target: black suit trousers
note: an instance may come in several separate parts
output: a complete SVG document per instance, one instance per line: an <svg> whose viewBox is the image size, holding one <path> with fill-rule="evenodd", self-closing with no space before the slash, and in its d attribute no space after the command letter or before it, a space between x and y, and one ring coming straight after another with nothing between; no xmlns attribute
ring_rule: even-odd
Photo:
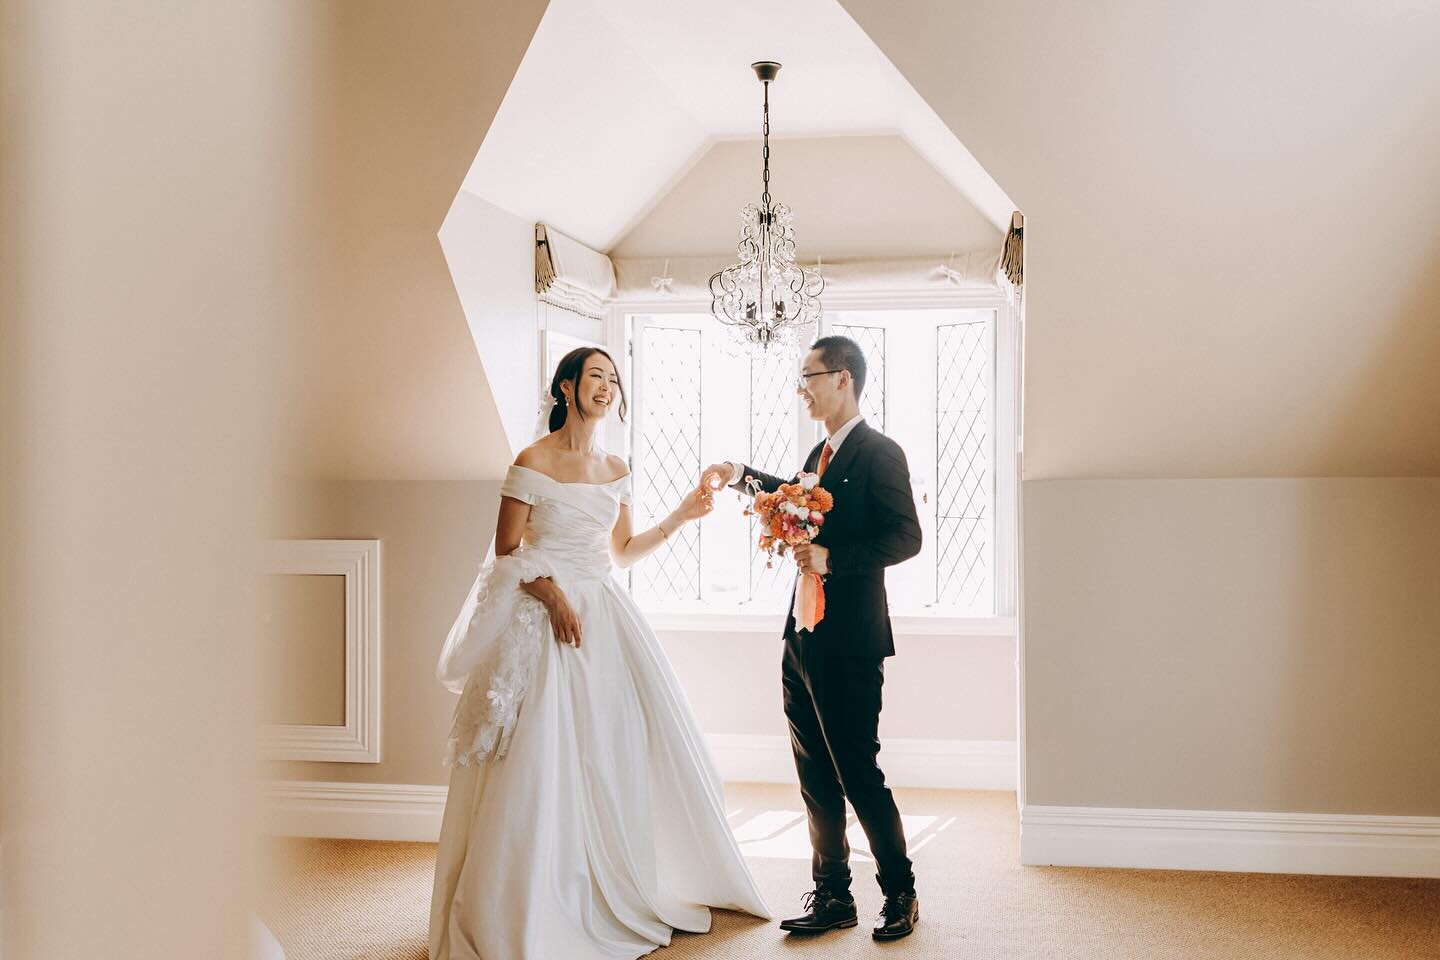
<svg viewBox="0 0 1440 960"><path fill-rule="evenodd" d="M787 639L782 667L784 703L801 790L806 807L812 847L812 873L817 884L839 894L850 889L849 846L846 836L846 798L854 809L877 863L879 885L888 896L913 890L914 877L899 812L877 761L879 749L878 724L882 701L884 658L838 656L806 631Z"/></svg>

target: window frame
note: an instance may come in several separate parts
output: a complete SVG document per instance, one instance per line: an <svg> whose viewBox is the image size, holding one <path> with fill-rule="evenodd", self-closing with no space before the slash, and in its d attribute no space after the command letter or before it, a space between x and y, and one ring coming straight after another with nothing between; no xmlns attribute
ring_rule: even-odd
<svg viewBox="0 0 1440 960"><path fill-rule="evenodd" d="M944 613L892 615L895 632L908 635L1015 636L1017 632L1018 564L1018 504L1022 445L1020 399L1021 310L1018 301L1005 290L973 291L969 290L835 294L825 296L826 313L944 309L991 309L995 311L992 416L994 499L994 616L959 616ZM605 324L606 345L614 356L624 358L626 384L634 382L635 359L628 347L631 315L710 315L710 301L669 298L624 300L612 303ZM772 633L782 629L784 616L735 610L678 611L641 607L656 630L692 632L716 631ZM820 425L804 421L800 425L800 449L807 449L819 440ZM629 429L613 431L609 436L634 468ZM828 331L829 318L821 318L820 336ZM632 409L636 417L642 416L638 401Z"/></svg>

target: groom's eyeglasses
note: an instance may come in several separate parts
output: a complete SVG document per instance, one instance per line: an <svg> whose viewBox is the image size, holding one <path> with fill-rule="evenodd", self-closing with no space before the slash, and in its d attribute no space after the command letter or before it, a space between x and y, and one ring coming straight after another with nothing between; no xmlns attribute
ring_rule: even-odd
<svg viewBox="0 0 1440 960"><path fill-rule="evenodd" d="M795 388L798 390L804 390L808 386L808 382L810 378L818 376L843 372L842 368L826 370L800 374L794 381Z"/></svg>

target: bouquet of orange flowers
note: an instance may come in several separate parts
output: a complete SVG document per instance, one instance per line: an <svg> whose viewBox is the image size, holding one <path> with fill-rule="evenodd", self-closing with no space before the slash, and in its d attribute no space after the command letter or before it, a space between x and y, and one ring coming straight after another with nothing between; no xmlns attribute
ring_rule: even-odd
<svg viewBox="0 0 1440 960"><path fill-rule="evenodd" d="M753 494L753 500L743 512L760 520L761 530L758 546L771 557L784 555L791 547L812 541L818 535L826 513L833 508L833 496L818 484L818 475L806 473L800 475L796 483L782 484L774 494L762 491L758 480L746 476L746 484ZM823 585L819 574L811 574L801 578L796 590L794 612L797 625L811 631L823 619L825 607ZM767 566L772 566L774 561L767 561Z"/></svg>

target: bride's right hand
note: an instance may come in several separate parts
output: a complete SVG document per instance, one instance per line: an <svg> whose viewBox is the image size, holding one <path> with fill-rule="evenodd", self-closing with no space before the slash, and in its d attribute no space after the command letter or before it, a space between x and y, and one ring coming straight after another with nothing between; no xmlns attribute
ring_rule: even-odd
<svg viewBox="0 0 1440 960"><path fill-rule="evenodd" d="M712 490L705 487L698 487L687 494L676 509L674 515L679 520L686 523L699 519L707 515L714 509L714 494Z"/></svg>
<svg viewBox="0 0 1440 960"><path fill-rule="evenodd" d="M565 596L557 589L546 604L552 628L557 640L577 648L581 645L581 628L577 615Z"/></svg>

